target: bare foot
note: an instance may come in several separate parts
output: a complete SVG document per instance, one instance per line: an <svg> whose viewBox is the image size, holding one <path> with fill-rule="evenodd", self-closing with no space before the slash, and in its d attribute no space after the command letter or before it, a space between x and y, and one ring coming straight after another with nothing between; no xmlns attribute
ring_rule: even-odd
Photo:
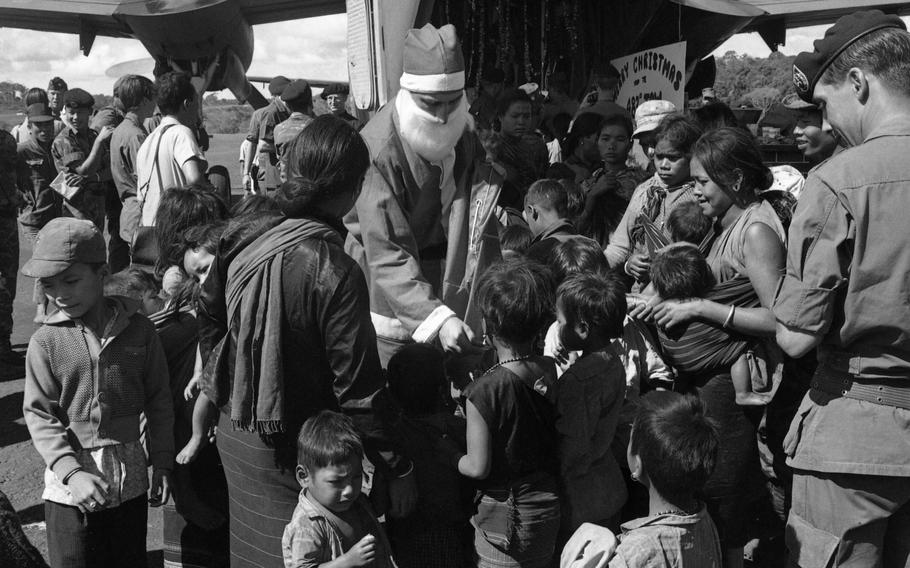
<svg viewBox="0 0 910 568"><path fill-rule="evenodd" d="M735 396L736 404L742 406L760 406L767 405L771 399L771 394L762 393L748 392L743 393L737 392Z"/></svg>
<svg viewBox="0 0 910 568"><path fill-rule="evenodd" d="M184 465L193 462L206 441L204 437L192 436L186 445L176 457L176 463Z"/></svg>
<svg viewBox="0 0 910 568"><path fill-rule="evenodd" d="M176 500L176 508L179 514L184 517L187 521L205 530L209 531L219 527L226 522L226 518L220 513L194 496L195 497Z"/></svg>

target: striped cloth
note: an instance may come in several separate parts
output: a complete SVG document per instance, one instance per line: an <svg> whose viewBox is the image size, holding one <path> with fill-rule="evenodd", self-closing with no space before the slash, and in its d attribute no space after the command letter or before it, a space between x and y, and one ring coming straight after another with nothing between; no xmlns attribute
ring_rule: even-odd
<svg viewBox="0 0 910 568"><path fill-rule="evenodd" d="M672 328L668 330L657 328L666 362L683 372L689 374L718 369L732 365L748 348L756 342L756 338L742 335L716 324L697 320L693 320L685 325ZM753 308L761 305L748 276L738 276L732 279L716 285L704 298L715 302L740 308Z"/></svg>
<svg viewBox="0 0 910 568"><path fill-rule="evenodd" d="M297 503L300 488L292 469L276 467L276 450L265 445L258 434L233 429L228 415L221 413L218 431L218 445L228 486L230 523L230 564L232 568L280 568L284 566L282 552L282 538L285 527L290 521Z"/></svg>

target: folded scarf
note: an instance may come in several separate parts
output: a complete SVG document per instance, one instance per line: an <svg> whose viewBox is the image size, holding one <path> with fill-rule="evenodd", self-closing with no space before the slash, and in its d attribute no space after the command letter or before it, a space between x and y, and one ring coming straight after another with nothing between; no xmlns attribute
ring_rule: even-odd
<svg viewBox="0 0 910 568"><path fill-rule="evenodd" d="M284 431L284 361L282 328L284 320L283 275L284 255L307 239L333 240L342 247L340 236L329 226L311 219L288 219L265 233L239 253L228 266L225 290L228 330L216 346L206 365L204 381L207 395L220 406L224 406L225 393L230 392L230 416L234 429L270 434Z"/></svg>

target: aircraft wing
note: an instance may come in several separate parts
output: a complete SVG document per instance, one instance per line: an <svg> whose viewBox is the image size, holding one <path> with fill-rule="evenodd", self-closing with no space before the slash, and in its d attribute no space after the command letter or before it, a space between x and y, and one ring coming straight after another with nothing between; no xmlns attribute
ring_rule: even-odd
<svg viewBox="0 0 910 568"><path fill-rule="evenodd" d="M131 37L129 28L114 18L114 14L121 4L128 3L123 0L0 0L0 27L22 28L39 31L115 37Z"/></svg>
<svg viewBox="0 0 910 568"><path fill-rule="evenodd" d="M239 0L242 12L249 23L253 25L335 14L344 13L346 9L346 0Z"/></svg>
<svg viewBox="0 0 910 568"><path fill-rule="evenodd" d="M883 2L879 0L743 0L744 2L762 10L766 13L765 19L784 19L789 28L822 24L830 24L840 17L858 10L877 9L890 13L897 13L903 15L910 13L910 5L905 2Z"/></svg>

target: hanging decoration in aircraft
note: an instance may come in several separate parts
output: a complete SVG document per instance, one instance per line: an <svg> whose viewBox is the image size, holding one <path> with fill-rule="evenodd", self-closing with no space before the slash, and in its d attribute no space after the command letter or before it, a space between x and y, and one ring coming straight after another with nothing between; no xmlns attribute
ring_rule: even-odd
<svg viewBox="0 0 910 568"><path fill-rule="evenodd" d="M640 103L649 100L666 100L675 104L677 108L684 108L686 42L683 41L637 52L631 55L611 60L611 62L620 73L616 102L625 107L634 115L635 110Z"/></svg>

